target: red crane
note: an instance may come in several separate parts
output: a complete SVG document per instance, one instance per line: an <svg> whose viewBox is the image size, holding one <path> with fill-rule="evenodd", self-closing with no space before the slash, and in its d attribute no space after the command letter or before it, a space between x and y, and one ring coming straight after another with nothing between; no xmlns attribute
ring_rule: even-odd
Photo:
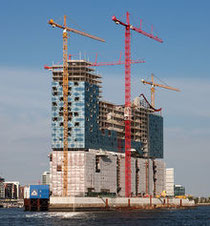
<svg viewBox="0 0 210 226"><path fill-rule="evenodd" d="M92 63L89 65L87 66L89 67L104 66L108 66L121 65L126 63L123 61L114 61L112 62L98 62L98 63L96 62ZM44 69L50 70L55 69L63 68L63 66L61 65L56 65L50 66L44 65ZM131 64L144 63L146 62L143 60L131 60Z"/></svg>
<svg viewBox="0 0 210 226"><path fill-rule="evenodd" d="M125 61L123 60L121 60L121 55L120 53L120 57L118 61L106 62L97 62L97 56L96 54L96 58L94 63L90 63L89 67L103 66L107 66L120 65L125 64ZM59 69L63 68L63 66L58 64L56 65L50 66L44 65L44 69L50 70L55 69ZM131 64L144 63L146 62L143 60L137 59L139 60L131 60ZM69 55L69 60L71 60L71 56L73 55Z"/></svg>
<svg viewBox="0 0 210 226"><path fill-rule="evenodd" d="M112 19L116 24L120 24L124 26L125 26L125 107L124 111L125 133L125 196L130 198L131 194L131 99L131 66L130 35L130 30L133 30L144 35L161 43L164 41L151 33L148 33L142 30L140 25L140 28L137 28L130 24L129 18L129 14L127 11L126 16L126 23L122 22L114 16L113 15Z"/></svg>
<svg viewBox="0 0 210 226"><path fill-rule="evenodd" d="M125 64L125 61L122 61L121 58L121 54L120 52L120 57L118 61L108 62L99 62L98 64L97 59L97 53L96 56L95 62L90 65L91 66L105 66L120 65ZM141 60L137 59L139 60L131 60L131 64L141 63L145 63L145 61L143 60Z"/></svg>

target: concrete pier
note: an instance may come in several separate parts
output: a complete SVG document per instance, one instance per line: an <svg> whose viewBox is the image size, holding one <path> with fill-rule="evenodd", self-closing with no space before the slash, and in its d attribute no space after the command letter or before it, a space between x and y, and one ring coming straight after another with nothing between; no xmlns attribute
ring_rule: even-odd
<svg viewBox="0 0 210 226"><path fill-rule="evenodd" d="M169 199L165 198L151 198L153 197L145 198L123 198L119 197L117 198L99 197L50 197L50 201L49 210L64 211L62 210L69 211L85 211L92 210L96 211L97 210L109 210L125 208L128 209L143 209L166 208L171 208L194 207L195 205L194 201L190 201L187 199L179 199L173 198Z"/></svg>

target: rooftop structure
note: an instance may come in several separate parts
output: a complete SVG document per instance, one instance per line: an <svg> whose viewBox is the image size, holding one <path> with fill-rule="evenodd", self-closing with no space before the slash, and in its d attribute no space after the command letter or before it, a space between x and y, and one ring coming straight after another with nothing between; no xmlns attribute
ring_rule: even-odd
<svg viewBox="0 0 210 226"><path fill-rule="evenodd" d="M49 185L50 183L50 172L49 171L45 171L42 175L42 185Z"/></svg>

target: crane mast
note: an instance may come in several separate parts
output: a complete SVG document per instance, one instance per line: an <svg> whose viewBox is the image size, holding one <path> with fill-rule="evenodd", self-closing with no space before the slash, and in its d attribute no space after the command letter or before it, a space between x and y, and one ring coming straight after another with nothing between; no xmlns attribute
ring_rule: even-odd
<svg viewBox="0 0 210 226"><path fill-rule="evenodd" d="M125 180L125 195L126 197L130 197L131 193L131 102L131 65L130 61L131 57L130 56L130 26L127 26L125 28L125 108L124 112L125 130ZM130 24L129 19L129 14L127 11L126 21L127 25L129 25Z"/></svg>
<svg viewBox="0 0 210 226"><path fill-rule="evenodd" d="M72 28L67 27L66 22L66 16L64 16L64 24L63 26L56 23L51 19L50 19L48 23L54 27L57 27L63 29L63 99L64 103L63 108L63 112L64 124L63 122L64 129L64 133L63 152L63 196L68 196L68 47L68 33L66 32L71 32L79 34L99 41L104 42L104 40L98 37L77 30Z"/></svg>
<svg viewBox="0 0 210 226"><path fill-rule="evenodd" d="M153 85L151 87L151 104L153 108L155 105L155 86ZM151 80L152 84L154 84L154 76L155 75L151 74Z"/></svg>
<svg viewBox="0 0 210 226"><path fill-rule="evenodd" d="M135 31L148 37L161 43L164 42L159 38L151 33L151 34L144 31L140 28L137 28L130 24L129 15L128 11L126 14L126 23L123 22L116 18L116 16L112 16L112 20L117 24L123 25L125 28L125 108L124 112L125 134L125 196L130 198L131 194L131 60L130 39L131 41L130 34L130 29Z"/></svg>
<svg viewBox="0 0 210 226"><path fill-rule="evenodd" d="M68 192L67 193L68 189L68 44L67 46L68 40L68 35L66 29L64 29L63 32L63 99L64 103L63 107L64 129L64 136L63 155L63 166L64 164L63 173L63 196L67 196ZM64 16L64 28L66 28L66 16Z"/></svg>

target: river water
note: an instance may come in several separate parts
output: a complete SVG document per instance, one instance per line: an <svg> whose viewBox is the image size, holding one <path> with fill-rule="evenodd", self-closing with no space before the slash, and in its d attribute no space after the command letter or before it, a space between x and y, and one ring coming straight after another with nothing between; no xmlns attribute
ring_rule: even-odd
<svg viewBox="0 0 210 226"><path fill-rule="evenodd" d="M143 225L141 226L148 225L159 226L167 225L171 226L176 225L194 225L198 226L201 225L205 225L210 226L210 206L203 206L190 209L165 209L153 210L117 211L95 212L24 212L23 209L0 209L0 226L9 225L7 226L18 225L24 226L27 225L33 226L33 225L37 226L41 225L46 226L51 225L60 226L70 225L74 226L89 225L87 226L95 225L99 226L108 225L119 225L124 226Z"/></svg>

